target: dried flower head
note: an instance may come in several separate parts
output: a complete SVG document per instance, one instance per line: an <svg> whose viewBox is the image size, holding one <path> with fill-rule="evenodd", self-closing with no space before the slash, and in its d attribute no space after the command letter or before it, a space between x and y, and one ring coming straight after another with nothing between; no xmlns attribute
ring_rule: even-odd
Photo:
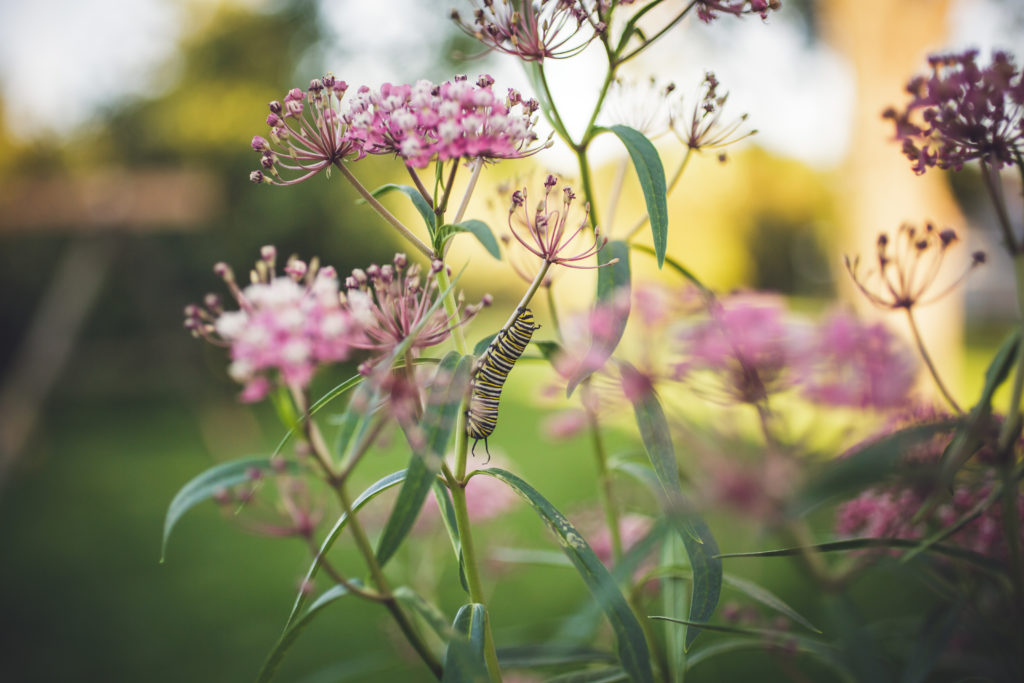
<svg viewBox="0 0 1024 683"><path fill-rule="evenodd" d="M411 85L384 84L378 91L362 86L352 98L344 118L348 126L348 137L364 154L393 154L403 159L408 166L423 168L433 160L442 161L479 158L490 161L531 155L543 149L548 143L536 144L537 136L533 129L539 104L535 99L525 100L517 91L510 89L506 97L499 97L492 89L493 79L486 75L480 77L474 85L461 76L440 85L422 79Z"/></svg>
<svg viewBox="0 0 1024 683"><path fill-rule="evenodd" d="M722 122L723 111L728 98L728 93L718 94L719 82L713 72L707 72L698 92L698 96L692 110L684 111L681 99L671 112L671 126L678 138L690 149L694 150L722 148L756 134L757 130L742 130L747 118L746 112L732 121Z"/></svg>
<svg viewBox="0 0 1024 683"><path fill-rule="evenodd" d="M371 350L374 356L363 368L364 372L377 362L390 354L396 346L414 334L409 349L415 355L418 350L439 344L449 337L451 327L445 311L435 305L441 294L436 276L443 266L440 261L434 261L426 277L422 277L420 264L410 264L405 254L395 254L392 264L380 266L373 264L365 270L357 269L345 280L346 294L346 309L360 322L365 336L355 342L358 347ZM468 322L490 300L486 296L480 304L462 307L459 325Z"/></svg>
<svg viewBox="0 0 1024 683"><path fill-rule="evenodd" d="M1024 150L1024 77L1008 53L995 51L990 64L982 69L976 62L977 50L969 50L960 54L932 56L928 59L932 74L913 78L905 88L912 98L903 111L889 107L882 116L893 121L897 140L902 141L904 153L913 164L913 170L919 174L931 167L960 170L965 163L977 159L997 169L1010 164L1022 165Z"/></svg>
<svg viewBox="0 0 1024 683"><path fill-rule="evenodd" d="M877 307L892 309L906 309L933 302L945 295L961 283L971 270L985 262L985 253L975 252L966 270L948 285L935 292L930 292L940 271L947 251L959 239L953 229L938 230L929 221L922 230L909 224L901 225L891 245L888 233L882 233L878 236L876 255L877 267L861 271L859 257L846 257L844 263L857 288Z"/></svg>
<svg viewBox="0 0 1024 683"><path fill-rule="evenodd" d="M676 96L678 92L674 83L662 84L652 77L643 81L628 81L618 78L611 85L602 109L602 116L607 125L624 125L639 131L649 138L655 138L671 130L673 119L673 107L678 105Z"/></svg>
<svg viewBox="0 0 1024 683"><path fill-rule="evenodd" d="M281 277L275 274L276 252L273 247L263 247L262 257L251 274L251 284L242 289L236 282L232 270L224 263L215 266L215 272L223 278L239 308L232 311L225 310L219 297L208 294L202 306L192 305L185 308L185 326L196 336L229 348L231 357L230 376L245 386L240 397L247 402L260 400L267 394L277 378L287 385L305 387L318 366L345 360L362 339L362 332L350 312L340 304L338 279L332 267L320 268L315 260L309 264L294 258L289 260Z"/></svg>
<svg viewBox="0 0 1024 683"><path fill-rule="evenodd" d="M541 62L546 59L565 59L580 53L605 28L598 23L591 23L587 12L580 0L478 0L474 0L473 24L466 23L455 9L450 16L461 29L492 49L530 61Z"/></svg>
<svg viewBox="0 0 1024 683"><path fill-rule="evenodd" d="M589 218L589 205L585 206L582 219L576 228L567 230L566 226L572 204L577 195L566 185L561 191L561 203L551 199L559 180L550 174L544 182L544 197L530 214L526 188L513 193L509 213L508 224L512 235L526 250L546 262L579 269L598 267L597 265L585 265L580 262L590 259L600 251L608 240L601 237L595 226L593 243L586 242L581 246L576 246L583 235Z"/></svg>
<svg viewBox="0 0 1024 683"><path fill-rule="evenodd" d="M709 23L717 18L719 14L727 14L738 17L745 14L758 14L762 19L766 19L769 11L775 11L781 8L781 0L697 0L697 14L700 20Z"/></svg>
<svg viewBox="0 0 1024 683"><path fill-rule="evenodd" d="M347 89L346 83L328 75L311 82L307 92L295 87L286 94L283 103L275 100L269 104L270 113L266 120L270 128L269 137L255 136L251 143L253 150L261 154L260 169L252 172L249 177L253 182L292 186L345 159L364 155L347 134L348 127L342 116L342 100ZM286 172L293 177L285 177L280 171Z"/></svg>

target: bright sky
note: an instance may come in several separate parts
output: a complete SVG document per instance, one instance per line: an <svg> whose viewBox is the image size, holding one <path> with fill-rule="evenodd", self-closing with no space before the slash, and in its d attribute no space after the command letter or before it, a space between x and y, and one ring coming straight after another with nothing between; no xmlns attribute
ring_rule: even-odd
<svg viewBox="0 0 1024 683"><path fill-rule="evenodd" d="M9 126L20 136L69 135L113 98L159 91L155 68L169 63L187 16L185 3L173 0L40 0L27 2L0 0L0 85ZM668 61L685 66L661 77L676 82L688 94L707 68L713 68L730 95L728 113L751 112L751 123L759 129L758 143L818 165L833 164L843 156L851 90L847 68L839 58L821 48L807 47L795 28L775 18L766 26L757 19L738 22L735 43L746 47L742 52L694 39L672 45L674 59L666 60L664 54L644 63L637 59L633 75L646 78L648 69ZM423 76L442 81L447 74L412 72L416 65L427 61L433 47L428 41L431 27L447 21L447 11L434 10L438 5L417 0L334 0L323 3L324 19L333 27L339 47L327 59L335 73L360 73L360 83L411 80ZM982 48L1021 45L1021 10L1008 22L1006 6L991 0L961 0L951 20L951 47L974 45ZM576 111L566 111L568 119L579 121L595 88L587 88L589 69L577 62L569 70L552 69L553 87L560 93L580 93L562 99L580 104ZM500 82L528 90L524 76L510 57L486 67ZM750 54L772 54L771 66L751 64ZM467 0L447 0L469 14Z"/></svg>

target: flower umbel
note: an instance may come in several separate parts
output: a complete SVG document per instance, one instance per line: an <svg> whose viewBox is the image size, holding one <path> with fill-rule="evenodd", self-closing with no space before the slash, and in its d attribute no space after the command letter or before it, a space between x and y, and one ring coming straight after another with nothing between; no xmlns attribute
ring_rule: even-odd
<svg viewBox="0 0 1024 683"><path fill-rule="evenodd" d="M709 23L718 17L719 13L728 14L739 17L744 14L759 14L762 19L766 19L769 11L778 10L781 6L780 0L697 0L697 14L701 21Z"/></svg>
<svg viewBox="0 0 1024 683"><path fill-rule="evenodd" d="M523 60L541 62L545 59L564 59L580 54L605 27L599 23L590 25L588 14L579 0L481 0L474 0L473 25L464 22L456 10L452 10L451 17L463 31L495 50L518 57ZM589 27L583 31L584 24Z"/></svg>
<svg viewBox="0 0 1024 683"><path fill-rule="evenodd" d="M288 262L281 277L275 274L276 249L263 247L262 255L251 275L252 284L241 290L232 271L224 262L215 265L215 272L222 277L239 306L238 310L226 311L217 295L207 295L203 306L191 305L185 308L185 326L196 336L229 348L231 357L230 376L245 386L240 397L247 402L257 401L265 397L277 377L287 385L306 387L318 366L346 359L363 335L349 312L341 306L337 276L331 267L320 268L315 260L311 264L292 258Z"/></svg>
<svg viewBox="0 0 1024 683"><path fill-rule="evenodd" d="M570 187L563 187L561 206L548 206L559 179L549 174L544 184L545 192L543 200L539 202L532 216L527 206L527 189L514 191L509 212L508 224L513 237L528 251L549 264L557 264L572 268L582 269L597 267L596 265L583 265L579 263L597 254L607 242L607 238L601 238L595 226L593 243L588 246L570 250L585 228L589 217L589 206L585 206L583 217L579 225L569 233L566 228L570 209L576 196Z"/></svg>
<svg viewBox="0 0 1024 683"><path fill-rule="evenodd" d="M348 127L342 116L341 103L347 88L346 83L328 75L312 81L307 92L295 87L287 93L283 103L275 100L269 104L270 112L266 121L270 128L269 139L255 135L251 144L254 151L261 153L260 169L252 172L249 177L253 182L286 185L296 184L349 157L363 155L347 134ZM297 175L290 178L282 177L281 170Z"/></svg>
<svg viewBox="0 0 1024 683"><path fill-rule="evenodd" d="M960 170L965 163L977 159L998 168L1015 163L1021 165L1024 152L1024 77L1007 52L994 52L990 64L983 69L976 64L977 49L958 54L929 57L931 75L914 77L905 88L912 98L903 111L889 107L882 116L893 121L897 139L902 141L904 153L913 164L913 170L920 175L929 167Z"/></svg>
<svg viewBox="0 0 1024 683"><path fill-rule="evenodd" d="M432 160L475 159L494 160L527 156L542 150L546 144L532 145L538 138L533 128L539 103L534 99L524 100L517 91L510 89L503 99L492 91L493 78L483 75L473 85L463 76L439 85L423 79L412 85L384 84L378 91L362 86L353 97L344 119L349 126L348 137L364 154L393 154L403 159L408 166L424 169Z"/></svg>
<svg viewBox="0 0 1024 683"><path fill-rule="evenodd" d="M678 138L692 150L722 148L756 134L756 130L740 131L748 117L745 113L731 121L723 123L722 116L729 93L718 95L719 82L713 72L707 72L701 84L699 97L692 110L687 112L681 111L681 103L671 114L671 125Z"/></svg>
<svg viewBox="0 0 1024 683"><path fill-rule="evenodd" d="M443 342L450 335L450 326L445 311L434 305L440 296L437 275L443 266L440 261L434 261L425 279L421 279L421 269L418 263L410 265L405 254L395 254L393 263L380 266L373 264L365 270L357 269L345 280L347 309L362 325L364 336L354 343L360 348L372 350L374 356L363 369L365 371L388 354L399 344L412 335L416 335L409 347L411 353ZM490 299L486 296L480 304L464 307L459 324L467 323Z"/></svg>
<svg viewBox="0 0 1024 683"><path fill-rule="evenodd" d="M859 256L852 259L845 257L845 266L858 289L877 307L892 309L906 309L933 302L947 294L964 280L971 270L985 262L985 254L979 251L974 253L966 270L951 283L937 292L929 292L937 278L947 251L959 239L953 229L938 230L929 221L922 230L909 224L901 225L892 244L887 233L881 233L878 238L876 255L877 267L861 271Z"/></svg>

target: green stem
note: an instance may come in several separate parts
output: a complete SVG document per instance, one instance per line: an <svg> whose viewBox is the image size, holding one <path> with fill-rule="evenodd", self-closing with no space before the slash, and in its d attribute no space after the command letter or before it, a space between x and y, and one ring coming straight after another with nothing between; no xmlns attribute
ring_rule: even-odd
<svg viewBox="0 0 1024 683"><path fill-rule="evenodd" d="M910 327L918 350L921 357L933 378L941 394L954 410L958 414L963 414L963 411L953 397L942 380L932 359L926 348L910 307L905 308Z"/></svg>
<svg viewBox="0 0 1024 683"><path fill-rule="evenodd" d="M474 190L483 167L483 159L475 159L470 179L458 208L452 222L458 224L464 216L467 209L470 198Z"/></svg>
<svg viewBox="0 0 1024 683"><path fill-rule="evenodd" d="M368 204L418 250L429 259L433 259L433 250L423 242L408 228L382 205L358 180L351 172L343 162L339 161L334 164Z"/></svg>
<svg viewBox="0 0 1024 683"><path fill-rule="evenodd" d="M543 65L542 63L538 63L536 67L540 84L546 99L550 106L550 111L544 110L544 112L552 126L566 144L573 148L574 143L568 130L560 116L547 80Z"/></svg>
<svg viewBox="0 0 1024 683"><path fill-rule="evenodd" d="M691 2L688 6L681 11L676 17L651 37L643 42L640 46L618 59L616 64L621 64L633 58L663 36L680 22L690 11L697 2Z"/></svg>
<svg viewBox="0 0 1024 683"><path fill-rule="evenodd" d="M988 192L997 215L999 225L1010 254L1015 257L1021 250L1014 235L1002 190L998 170L983 160L981 160L981 167L984 184ZM1022 170L1022 182L1024 182L1024 170Z"/></svg>
<svg viewBox="0 0 1024 683"><path fill-rule="evenodd" d="M617 507L615 502L612 477L607 465L607 454L597 417L591 410L585 408L588 424L599 481L598 494L610 535L614 562L618 563L622 558L623 550ZM584 382L583 392L590 392L590 382L589 378ZM584 405L587 402L584 396Z"/></svg>

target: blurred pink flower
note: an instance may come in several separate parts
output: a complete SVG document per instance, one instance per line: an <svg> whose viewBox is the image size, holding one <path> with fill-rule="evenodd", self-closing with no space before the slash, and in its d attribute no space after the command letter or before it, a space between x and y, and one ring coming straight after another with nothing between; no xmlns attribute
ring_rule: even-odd
<svg viewBox="0 0 1024 683"><path fill-rule="evenodd" d="M708 319L690 328L680 336L681 351L686 359L675 367L675 378L681 380L690 380L697 372L708 371L722 375L720 386L728 395L742 402L757 403L786 385L785 373L790 362L792 337L786 318L786 311L781 298L763 294L736 294L720 300L713 305Z"/></svg>
<svg viewBox="0 0 1024 683"><path fill-rule="evenodd" d="M801 392L812 401L825 405L883 409L906 405L916 374L916 357L881 323L865 324L852 315L845 313L833 313L813 329L793 362Z"/></svg>
<svg viewBox="0 0 1024 683"><path fill-rule="evenodd" d="M633 513L626 513L619 518L619 531L623 552L628 551L645 537L650 531L653 525L653 519L647 516ZM595 529L587 535L591 548L600 560L605 564L611 566L613 559L613 550L611 533L607 525L598 525L594 522L588 522L583 526L596 525Z"/></svg>
<svg viewBox="0 0 1024 683"><path fill-rule="evenodd" d="M223 262L214 269L224 280L239 306L238 310L226 311L217 296L209 295L202 306L192 305L185 309L185 325L192 333L216 344L230 348L231 364L228 371L231 377L244 385L241 397L246 402L258 401L267 395L277 377L286 385L306 387L318 366L347 359L354 348L364 343L360 326L340 301L338 280L333 268L320 268L295 259L290 260L283 276L276 276L274 269L276 253L273 247L263 247L261 259L252 274L252 283L243 290L238 287L231 269Z"/></svg>
<svg viewBox="0 0 1024 683"><path fill-rule="evenodd" d="M780 0L697 0L697 15L700 20L709 23L715 19L720 13L738 16L745 14L758 14L762 19L766 19L769 11L778 10L781 6Z"/></svg>

